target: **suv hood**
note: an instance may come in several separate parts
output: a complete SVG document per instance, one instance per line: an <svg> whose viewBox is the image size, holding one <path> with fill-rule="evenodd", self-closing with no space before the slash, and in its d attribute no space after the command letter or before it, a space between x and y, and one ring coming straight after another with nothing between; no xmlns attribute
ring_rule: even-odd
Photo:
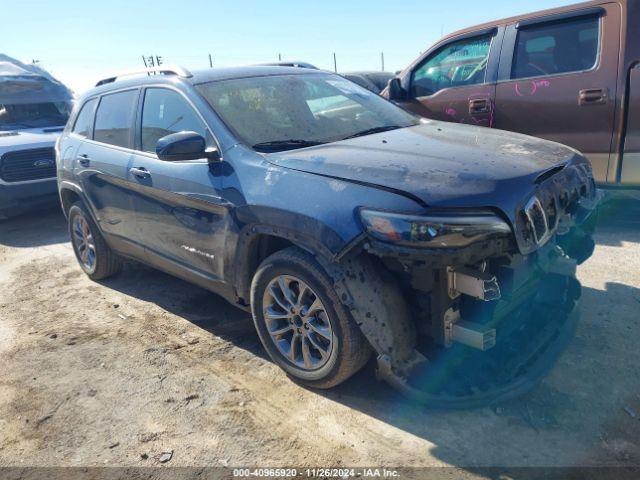
<svg viewBox="0 0 640 480"><path fill-rule="evenodd" d="M269 161L279 166L324 176L362 183L393 190L411 197L427 207L498 208L514 222L516 213L524 201L532 195L546 172L557 170L570 164L588 162L577 151L565 146L523 135L485 128L432 121L426 121L420 125L314 147L266 155ZM366 198L361 203L366 206Z"/></svg>

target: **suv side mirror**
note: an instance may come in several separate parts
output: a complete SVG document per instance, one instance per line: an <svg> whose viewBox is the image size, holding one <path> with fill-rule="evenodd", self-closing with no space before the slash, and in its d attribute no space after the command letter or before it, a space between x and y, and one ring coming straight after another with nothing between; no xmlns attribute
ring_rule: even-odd
<svg viewBox="0 0 640 480"><path fill-rule="evenodd" d="M192 160L206 158L210 160L216 160L220 158L219 152L215 149L206 149L206 140L198 133L191 131L184 131L165 136L159 139L156 145L156 154L160 160L169 161L179 161Z"/></svg>
<svg viewBox="0 0 640 480"><path fill-rule="evenodd" d="M406 100L408 96L406 90L402 86L400 79L396 77L389 80L388 86L388 90L389 100L394 101L402 101Z"/></svg>

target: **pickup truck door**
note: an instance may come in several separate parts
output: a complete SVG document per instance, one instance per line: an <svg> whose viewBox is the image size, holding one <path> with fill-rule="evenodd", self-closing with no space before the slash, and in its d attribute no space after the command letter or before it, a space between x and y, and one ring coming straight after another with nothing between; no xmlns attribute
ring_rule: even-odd
<svg viewBox="0 0 640 480"><path fill-rule="evenodd" d="M566 144L581 151L591 160L597 182L607 182L616 104L618 65L620 45L620 9L618 4L610 3L601 7L583 8L561 14L541 17L507 25L502 48L496 92L495 127L526 134Z"/></svg>
<svg viewBox="0 0 640 480"><path fill-rule="evenodd" d="M211 164L206 159L174 162L160 160L155 153L155 147L158 139L169 134L184 131L194 131L205 137L212 146L217 146L205 123L185 96L170 88L153 87L145 89L137 121L137 151L134 155L128 171L132 200L137 220L136 239L146 247L148 263L180 276L186 272L191 276L214 281L223 279L225 244L230 223L229 209L230 203L224 200L222 193L222 161Z"/></svg>
<svg viewBox="0 0 640 480"><path fill-rule="evenodd" d="M636 65L636 67L630 71L629 84L629 96L627 126L622 161L620 182L623 184L640 185L640 65Z"/></svg>
<svg viewBox="0 0 640 480"><path fill-rule="evenodd" d="M403 78L403 86L408 93L409 98L401 103L402 106L420 115L431 119L491 127L493 123L493 117L496 81L503 28L491 28L448 39L433 47L411 67L408 75Z"/></svg>

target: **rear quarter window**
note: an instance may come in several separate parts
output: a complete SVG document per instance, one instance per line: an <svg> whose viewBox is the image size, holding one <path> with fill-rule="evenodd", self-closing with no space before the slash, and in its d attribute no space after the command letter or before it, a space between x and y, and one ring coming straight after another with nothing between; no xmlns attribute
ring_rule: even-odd
<svg viewBox="0 0 640 480"><path fill-rule="evenodd" d="M92 137L93 124L95 108L97 101L96 99L89 99L82 107L77 117L72 132L87 139Z"/></svg>

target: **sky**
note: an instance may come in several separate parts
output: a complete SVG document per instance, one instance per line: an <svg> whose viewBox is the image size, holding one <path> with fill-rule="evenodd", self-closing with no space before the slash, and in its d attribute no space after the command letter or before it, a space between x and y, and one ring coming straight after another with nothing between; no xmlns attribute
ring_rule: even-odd
<svg viewBox="0 0 640 480"><path fill-rule="evenodd" d="M523 13L574 3L566 0L450 0L445 2L429 0L326 0L322 1L288 0L157 0L153 1L117 0L28 0L24 1L0 0L2 15L2 37L0 52L27 63L35 60L79 94L101 78L143 67L142 55L160 55L165 64L178 64L191 69L208 68L210 53L215 67L277 61L279 53L283 60L303 60L325 69L333 70L333 56L335 52L339 72L382 69L380 52L384 52L385 70L394 71L402 69L445 34L483 22Z"/></svg>

